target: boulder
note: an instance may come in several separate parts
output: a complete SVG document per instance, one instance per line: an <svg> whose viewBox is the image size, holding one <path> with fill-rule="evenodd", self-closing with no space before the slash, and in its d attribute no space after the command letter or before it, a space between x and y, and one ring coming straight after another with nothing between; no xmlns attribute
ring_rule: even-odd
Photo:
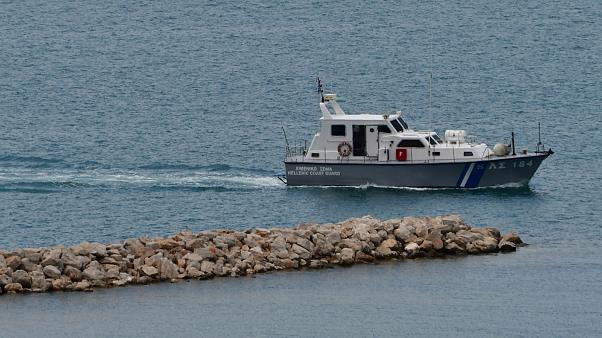
<svg viewBox="0 0 602 338"><path fill-rule="evenodd" d="M498 245L499 250L502 252L512 252L516 251L516 244L512 242L505 240L501 240Z"/></svg>
<svg viewBox="0 0 602 338"><path fill-rule="evenodd" d="M420 247L417 243L411 242L404 247L405 252L411 257L414 256L420 252Z"/></svg>
<svg viewBox="0 0 602 338"><path fill-rule="evenodd" d="M184 259L190 262L190 261L199 262L203 260L203 256L200 255L196 253L188 253L182 258Z"/></svg>
<svg viewBox="0 0 602 338"><path fill-rule="evenodd" d="M6 285L12 283L13 281L11 277L5 274L0 274L0 289Z"/></svg>
<svg viewBox="0 0 602 338"><path fill-rule="evenodd" d="M302 237L298 237L296 243L299 247L300 246L310 253L314 251L314 245L309 239Z"/></svg>
<svg viewBox="0 0 602 338"><path fill-rule="evenodd" d="M425 238L426 241L430 241L432 244L432 248L436 250L442 250L444 247L443 237L441 232L438 230L431 230L429 233Z"/></svg>
<svg viewBox="0 0 602 338"><path fill-rule="evenodd" d="M353 250L354 251L360 251L363 249L364 245L360 240L356 239L351 239L347 238L340 241L339 246L342 250L344 248L349 248Z"/></svg>
<svg viewBox="0 0 602 338"><path fill-rule="evenodd" d="M345 265L349 265L353 264L355 257L355 252L353 249L349 248L343 248L341 251L341 264Z"/></svg>
<svg viewBox="0 0 602 338"><path fill-rule="evenodd" d="M339 232L335 231L330 231L325 234L325 241L334 246L336 246L341 240L341 236Z"/></svg>
<svg viewBox="0 0 602 338"><path fill-rule="evenodd" d="M162 258L160 262L160 266L159 270L161 279L174 279L178 278L179 273L178 270L178 266L175 264L170 260L166 258Z"/></svg>
<svg viewBox="0 0 602 338"><path fill-rule="evenodd" d="M6 265L14 271L15 270L21 265L21 258L18 256L14 255L7 258L6 259Z"/></svg>
<svg viewBox="0 0 602 338"><path fill-rule="evenodd" d="M214 260L216 257L216 248L211 246L211 247L198 248L194 250L194 253L197 254L202 257L203 260Z"/></svg>
<svg viewBox="0 0 602 338"><path fill-rule="evenodd" d="M220 236L222 235L214 237L213 240L214 244L215 242L216 247L223 249L228 249L228 248L233 246L236 244L236 240L234 237L228 236Z"/></svg>
<svg viewBox="0 0 602 338"><path fill-rule="evenodd" d="M159 270L156 268L152 266L145 265L139 270L141 271L143 275L148 276L152 278L156 277L159 273Z"/></svg>
<svg viewBox="0 0 602 338"><path fill-rule="evenodd" d="M90 258L82 256L78 256L73 253L70 251L66 251L62 254L61 259L62 261L64 266L71 266L75 268L80 270L84 268L84 265L90 262Z"/></svg>
<svg viewBox="0 0 602 338"><path fill-rule="evenodd" d="M20 268L28 272L31 272L35 270L39 270L39 266L36 264L32 262L27 258L23 258L21 261L21 263Z"/></svg>
<svg viewBox="0 0 602 338"><path fill-rule="evenodd" d="M52 279L56 279L60 277L61 276L61 272L56 266L50 265L46 265L48 266L44 266L43 270L43 274L47 277Z"/></svg>
<svg viewBox="0 0 602 338"><path fill-rule="evenodd" d="M106 278L106 273L103 271L98 267L91 264L87 268L83 270L82 277L87 280L90 281L104 281Z"/></svg>
<svg viewBox="0 0 602 338"><path fill-rule="evenodd" d="M12 273L12 275L13 283L17 283L21 284L24 288L30 288L31 286L31 278L29 274L26 271L22 270L17 270Z"/></svg>
<svg viewBox="0 0 602 338"><path fill-rule="evenodd" d="M451 242L446 244L445 245L445 250L450 253L455 254L459 253L463 253L465 250L464 248L460 246L455 242Z"/></svg>
<svg viewBox="0 0 602 338"><path fill-rule="evenodd" d="M35 271L31 273L31 280L32 278L31 287L32 291L37 292L44 292L48 290L51 286L51 282L47 281L45 278L45 274L41 272L37 271Z"/></svg>
<svg viewBox="0 0 602 338"><path fill-rule="evenodd" d="M23 286L19 283L11 283L4 286L4 291L8 293L18 293L23 292Z"/></svg>
<svg viewBox="0 0 602 338"><path fill-rule="evenodd" d="M208 261L203 261L201 264L201 269L200 269L203 273L211 275L215 273L215 268L216 264L212 262Z"/></svg>
<svg viewBox="0 0 602 338"><path fill-rule="evenodd" d="M470 231L474 233L479 233L487 237L491 237L495 239L495 240L499 240L501 237L499 230L495 228L490 227L487 227L483 228L472 228Z"/></svg>
<svg viewBox="0 0 602 338"><path fill-rule="evenodd" d="M365 263L369 263L374 261L374 257L365 253L360 251L355 254L355 261L358 262Z"/></svg>
<svg viewBox="0 0 602 338"><path fill-rule="evenodd" d="M325 240L318 239L317 241L316 239L315 249L314 253L320 256L329 256L333 254L335 249L335 247L330 243Z"/></svg>
<svg viewBox="0 0 602 338"><path fill-rule="evenodd" d="M511 231L502 236L501 241L505 241L513 243L513 244L518 245L523 244L523 242L522 240L516 232L512 231Z"/></svg>
<svg viewBox="0 0 602 338"><path fill-rule="evenodd" d="M297 244L293 244L291 250L295 253L300 257L304 259L308 259L312 257L312 256L311 252L310 252L303 247Z"/></svg>
<svg viewBox="0 0 602 338"><path fill-rule="evenodd" d="M72 266L69 265L65 267L63 274L68 277L72 280L70 281L76 282L80 281L82 278L82 272L78 269Z"/></svg>
<svg viewBox="0 0 602 338"><path fill-rule="evenodd" d="M61 290L66 290L71 288L72 284L68 277L64 276L62 276L62 277L58 279L52 280L52 290L60 291Z"/></svg>
<svg viewBox="0 0 602 338"><path fill-rule="evenodd" d="M279 258L289 258L288 245L284 237L280 236L278 236L271 241L270 246L271 252Z"/></svg>
<svg viewBox="0 0 602 338"><path fill-rule="evenodd" d="M0 255L0 269L3 269L8 267L5 259L3 255Z"/></svg>
<svg viewBox="0 0 602 338"><path fill-rule="evenodd" d="M83 281L78 282L73 285L73 290L78 291L84 291L91 290L91 286L92 286L90 282L86 280L81 280Z"/></svg>

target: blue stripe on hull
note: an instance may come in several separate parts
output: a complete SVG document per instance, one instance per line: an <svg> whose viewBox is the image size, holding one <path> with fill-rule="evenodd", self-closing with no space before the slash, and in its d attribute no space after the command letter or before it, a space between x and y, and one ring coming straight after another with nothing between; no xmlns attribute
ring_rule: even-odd
<svg viewBox="0 0 602 338"><path fill-rule="evenodd" d="M470 165L470 163L466 163L459 177L458 178L456 185L456 187L460 187L466 173Z"/></svg>
<svg viewBox="0 0 602 338"><path fill-rule="evenodd" d="M480 181L486 169L486 162L482 161L484 162L477 162L474 167L470 174L470 175L464 187L467 188L474 188L478 187Z"/></svg>

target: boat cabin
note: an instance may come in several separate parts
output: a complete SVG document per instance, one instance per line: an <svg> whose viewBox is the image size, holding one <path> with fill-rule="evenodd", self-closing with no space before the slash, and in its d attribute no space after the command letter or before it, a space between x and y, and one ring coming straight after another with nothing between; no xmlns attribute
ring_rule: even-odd
<svg viewBox="0 0 602 338"><path fill-rule="evenodd" d="M464 130L446 130L444 139L432 131L415 131L402 117L400 112L393 114L363 114L349 115L345 113L336 101L336 94L325 94L320 106L322 114L319 132L315 134L311 143L305 154L304 161L346 161L409 162L461 161L479 159L490 155L490 150L486 145L467 142Z"/></svg>

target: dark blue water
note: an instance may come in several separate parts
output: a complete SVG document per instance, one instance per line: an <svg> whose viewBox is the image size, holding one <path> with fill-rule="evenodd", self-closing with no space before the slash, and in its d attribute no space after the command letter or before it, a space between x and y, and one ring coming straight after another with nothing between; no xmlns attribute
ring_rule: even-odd
<svg viewBox="0 0 602 338"><path fill-rule="evenodd" d="M205 1L68 3L52 1L1 2L0 9L0 248L78 243L84 241L111 242L142 235L168 235L184 229L200 230L218 227L290 226L307 221L325 222L369 214L379 218L458 212L474 225L518 230L531 245L517 254L260 276L256 278L98 291L93 294L59 294L1 298L0 326L13 336L37 330L62 337L66 325L76 328L70 335L114 336L193 335L375 335L434 334L488 336L602 336L602 255L598 246L602 233L600 200L602 123L602 4L598 0L517 2L504 0L485 3L474 1L330 2L211 2ZM464 129L490 144L508 140L514 130L520 149L537 143L537 122L541 122L543 141L557 152L542 165L529 187L465 191L358 188L286 188L273 177L283 171L283 126L290 139L309 139L318 126L319 112L314 80L317 73L339 94L341 106L349 112L403 110L412 126L422 130L428 126L428 75L433 70L433 126L442 129ZM101 323L89 325L99 318L123 324L106 331Z"/></svg>

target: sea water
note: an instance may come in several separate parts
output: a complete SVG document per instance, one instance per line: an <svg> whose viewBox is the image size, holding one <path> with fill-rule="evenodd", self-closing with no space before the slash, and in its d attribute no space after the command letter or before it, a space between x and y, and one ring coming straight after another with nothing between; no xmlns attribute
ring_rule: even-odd
<svg viewBox="0 0 602 338"><path fill-rule="evenodd" d="M71 245L84 241L110 243L137 236L166 236L185 229L198 231L215 228L290 227L302 222L332 222L367 214L382 219L411 215L461 214L470 224L518 231L529 245L516 253L260 275L255 278L222 279L74 293L0 297L0 336L298 336L597 336L602 335L601 172L600 150L602 119L602 5L598 0L501 2L458 1L342 2L219 1L124 2L2 1L0 10L0 248ZM284 128L290 142L311 138L320 124L315 79L317 73L347 112L402 112L414 129L463 129L488 144L507 142L515 131L518 149L536 146L540 122L542 141L557 153L545 161L528 186L469 190L370 187L326 188L287 188L274 176L283 172Z"/></svg>

